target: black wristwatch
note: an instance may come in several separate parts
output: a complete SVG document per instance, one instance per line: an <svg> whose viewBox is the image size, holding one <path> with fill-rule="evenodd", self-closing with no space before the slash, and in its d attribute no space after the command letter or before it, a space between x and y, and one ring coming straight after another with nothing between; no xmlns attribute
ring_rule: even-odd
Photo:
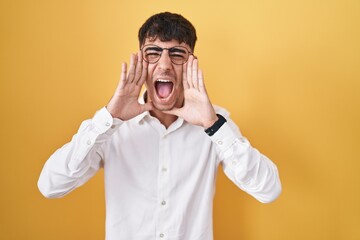
<svg viewBox="0 0 360 240"><path fill-rule="evenodd" d="M205 130L205 134L206 132L209 136L213 136L227 120L221 115L219 114L215 114L218 116L218 120L210 127L206 129Z"/></svg>

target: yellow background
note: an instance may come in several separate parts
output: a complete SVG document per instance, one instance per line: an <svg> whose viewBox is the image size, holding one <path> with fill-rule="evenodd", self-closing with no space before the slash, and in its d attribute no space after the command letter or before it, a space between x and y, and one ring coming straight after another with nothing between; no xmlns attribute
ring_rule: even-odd
<svg viewBox="0 0 360 240"><path fill-rule="evenodd" d="M0 79L1 115L0 222L0 239L72 240L85 239L91 240L104 239L104 196L102 171L85 185L62 199L48 200L41 196L36 187L38 177L44 163L51 154L71 138L83 120L89 118L109 100L119 79L121 62L128 61L130 54L138 50L137 31L141 24L152 14L163 11L179 12L193 22L198 32L198 41L195 51L205 75L205 79L212 102L227 108L245 136L258 148L278 165L284 191L276 202L266 205L258 202L238 189L219 171L214 211L215 240L247 240L360 239L360 164L359 160L360 132L360 1L341 0L251 1L227 0L215 1L167 0L101 1L1 0L0 5Z"/></svg>

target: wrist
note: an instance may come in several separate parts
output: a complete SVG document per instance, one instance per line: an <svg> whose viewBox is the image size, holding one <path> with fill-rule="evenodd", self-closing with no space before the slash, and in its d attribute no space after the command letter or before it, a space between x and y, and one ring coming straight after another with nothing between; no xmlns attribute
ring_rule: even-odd
<svg viewBox="0 0 360 240"><path fill-rule="evenodd" d="M110 114L113 118L117 118L116 114L114 110L111 106L109 108L109 104L105 106L105 107Z"/></svg>
<svg viewBox="0 0 360 240"><path fill-rule="evenodd" d="M215 122L217 122L219 118L216 114L215 117L211 120L207 121L203 123L203 127L205 130L209 128L215 124Z"/></svg>

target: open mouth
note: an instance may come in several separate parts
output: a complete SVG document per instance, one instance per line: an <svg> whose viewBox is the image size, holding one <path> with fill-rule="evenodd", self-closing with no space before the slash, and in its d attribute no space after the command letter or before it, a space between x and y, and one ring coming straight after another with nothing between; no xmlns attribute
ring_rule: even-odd
<svg viewBox="0 0 360 240"><path fill-rule="evenodd" d="M170 80L164 79L157 79L155 83L155 87L157 95L161 100L165 100L166 99L170 96L173 91L174 84Z"/></svg>

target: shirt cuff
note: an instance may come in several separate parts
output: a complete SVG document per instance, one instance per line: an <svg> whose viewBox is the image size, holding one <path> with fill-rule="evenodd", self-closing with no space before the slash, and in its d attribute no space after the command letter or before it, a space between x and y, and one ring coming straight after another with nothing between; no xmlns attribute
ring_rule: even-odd
<svg viewBox="0 0 360 240"><path fill-rule="evenodd" d="M105 133L111 135L123 122L123 121L117 118L113 118L112 116L106 108L105 106L98 111L96 113L92 119L92 123L98 133L101 134Z"/></svg>
<svg viewBox="0 0 360 240"><path fill-rule="evenodd" d="M214 142L221 152L225 151L231 147L231 146L237 142L238 142L245 147L249 146L249 142L244 137L240 137L240 138L236 135L227 122L225 122L221 128L212 136L210 137L213 142Z"/></svg>

